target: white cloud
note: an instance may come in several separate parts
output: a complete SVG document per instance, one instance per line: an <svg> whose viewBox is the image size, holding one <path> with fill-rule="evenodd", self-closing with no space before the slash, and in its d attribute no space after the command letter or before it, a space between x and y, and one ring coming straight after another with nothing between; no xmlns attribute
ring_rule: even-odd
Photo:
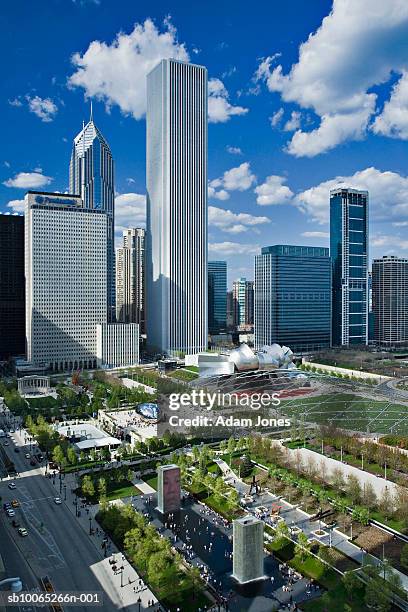
<svg viewBox="0 0 408 612"><path fill-rule="evenodd" d="M271 175L266 178L265 182L259 185L255 188L255 192L257 195L257 204L262 205L285 204L290 202L294 194L288 186L283 184L286 182L286 178L278 175Z"/></svg>
<svg viewBox="0 0 408 612"><path fill-rule="evenodd" d="M270 223L270 218L263 216L255 216L245 213L235 213L230 210L209 206L208 209L208 222L210 226L214 226L223 231L234 234L245 232L250 228L267 223Z"/></svg>
<svg viewBox="0 0 408 612"><path fill-rule="evenodd" d="M210 252L225 256L227 255L248 254L255 254L260 252L261 246L251 244L251 245L232 242L228 242L214 243L209 243L208 247Z"/></svg>
<svg viewBox="0 0 408 612"><path fill-rule="evenodd" d="M248 111L248 109L240 106L233 106L229 101L229 94L222 81L216 78L211 78L208 83L208 118L210 123L223 123L228 121L233 116L245 115Z"/></svg>
<svg viewBox="0 0 408 612"><path fill-rule="evenodd" d="M395 235L376 234L370 238L370 245L374 247L391 247L393 251L395 246L396 247L401 250L408 251L408 240Z"/></svg>
<svg viewBox="0 0 408 612"><path fill-rule="evenodd" d="M12 200L8 202L7 207L12 209L14 213L20 213L24 212L25 202L24 200Z"/></svg>
<svg viewBox="0 0 408 612"><path fill-rule="evenodd" d="M249 162L244 162L238 166L224 172L223 176L209 182L208 193L209 197L215 198L221 200L225 200L230 197L229 192L232 191L244 191L250 188L256 181L256 176L251 171Z"/></svg>
<svg viewBox="0 0 408 612"><path fill-rule="evenodd" d="M26 97L28 104L29 110L42 120L44 122L50 122L54 119L58 109L57 105L49 98L42 98L37 95L33 97L27 95Z"/></svg>
<svg viewBox="0 0 408 612"><path fill-rule="evenodd" d="M4 161L4 166L8 168L12 167L11 166L11 165L8 161Z"/></svg>
<svg viewBox="0 0 408 612"><path fill-rule="evenodd" d="M408 139L408 73L404 71L402 76L393 88L390 99L385 104L381 114L375 120L372 128L375 133L384 135L393 138Z"/></svg>
<svg viewBox="0 0 408 612"><path fill-rule="evenodd" d="M12 187L24 189L33 189L37 188L42 187L51 183L53 179L38 172L20 172L13 177L3 182L4 185L8 187Z"/></svg>
<svg viewBox="0 0 408 612"><path fill-rule="evenodd" d="M377 95L369 91L373 86L388 82L392 73L404 74L408 67L408 4L403 0L334 0L332 10L323 20L321 26L299 47L299 61L293 64L289 73L284 75L282 65L272 66L274 58L269 57L262 61L256 73L257 80L265 80L270 91L279 92L284 102L294 102L303 108L313 109L321 122L319 127L309 132L296 131L287 148L288 152L296 156L313 156L331 149L346 140L360 138L365 134L376 105ZM402 127L395 125L392 129L393 134L403 131L406 121L404 117ZM387 124L392 109L386 107L383 119ZM376 127L380 130L380 119ZM395 98L399 93L394 90ZM382 123L382 129L388 130Z"/></svg>
<svg viewBox="0 0 408 612"><path fill-rule="evenodd" d="M277 127L279 124L284 114L284 110L285 109L281 108L273 114L269 119L272 127Z"/></svg>
<svg viewBox="0 0 408 612"><path fill-rule="evenodd" d="M330 235L329 232L319 231L306 231L301 234L303 237L318 238L329 238Z"/></svg>
<svg viewBox="0 0 408 612"><path fill-rule="evenodd" d="M129 184L134 184L136 183L135 179L134 179L130 177L128 178L126 178L126 182Z"/></svg>
<svg viewBox="0 0 408 612"><path fill-rule="evenodd" d="M226 148L227 152L234 155L242 155L243 153L240 147L237 147L228 145Z"/></svg>
<svg viewBox="0 0 408 612"><path fill-rule="evenodd" d="M299 129L301 124L301 113L297 111L292 111L290 119L285 123L284 127L284 131L294 131Z"/></svg>
<svg viewBox="0 0 408 612"><path fill-rule="evenodd" d="M8 101L9 105L16 107L21 107L23 104L19 96L15 98L10 100L10 98Z"/></svg>
<svg viewBox="0 0 408 612"><path fill-rule="evenodd" d="M146 220L146 196L141 194L133 193L118 194L115 196L115 220L116 232L120 233L125 229L135 227L145 226Z"/></svg>
<svg viewBox="0 0 408 612"><path fill-rule="evenodd" d="M388 221L393 218L397 221L408 218L408 178L391 171L381 171L373 167L369 167L349 176L339 176L323 182L296 195L293 202L298 205L300 209L309 215L316 221L321 224L327 223L329 219L329 206L330 190L341 186L369 191L370 218L376 220Z"/></svg>
<svg viewBox="0 0 408 612"><path fill-rule="evenodd" d="M84 54L76 53L72 58L72 62L77 70L68 80L70 87L82 87L85 91L86 96L96 98L104 101L108 109L116 103L124 114L131 115L136 119L142 118L146 110L146 76L163 58L173 58L184 61L189 61L189 55L184 45L178 42L176 29L166 20L164 31L160 32L151 19L147 19L143 24L136 24L131 34L119 33L111 45L96 40L92 42Z"/></svg>

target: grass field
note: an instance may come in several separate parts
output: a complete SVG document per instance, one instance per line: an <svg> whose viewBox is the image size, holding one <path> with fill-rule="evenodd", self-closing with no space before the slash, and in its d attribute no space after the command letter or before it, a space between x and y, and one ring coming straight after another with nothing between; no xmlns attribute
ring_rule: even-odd
<svg viewBox="0 0 408 612"><path fill-rule="evenodd" d="M370 433L389 433L404 434L408 433L408 406L393 403L386 400L372 400L356 395L344 393L334 393L308 398L292 398L288 400L282 400L280 408L281 412L289 417L304 418L305 423L309 422L320 423L333 423L339 427Z"/></svg>

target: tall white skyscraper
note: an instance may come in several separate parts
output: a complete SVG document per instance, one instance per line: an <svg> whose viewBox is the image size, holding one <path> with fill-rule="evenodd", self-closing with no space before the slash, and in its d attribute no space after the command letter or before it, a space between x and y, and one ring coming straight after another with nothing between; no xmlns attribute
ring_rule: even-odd
<svg viewBox="0 0 408 612"><path fill-rule="evenodd" d="M142 334L144 331L145 309L144 310L145 294L145 229L141 228L134 228L123 231L123 246L116 250L116 317L118 322L127 323L139 323Z"/></svg>
<svg viewBox="0 0 408 612"><path fill-rule="evenodd" d="M84 208L80 196L30 191L25 198L25 256L27 357L30 362L49 367L54 371L96 367L96 326L107 321L106 274L100 272L106 270L107 255L108 217L103 210Z"/></svg>
<svg viewBox="0 0 408 612"><path fill-rule="evenodd" d="M168 354L187 353L196 353L207 348L207 103L207 70L203 67L166 58L147 76L147 225L146 248L147 288L146 311L148 344L151 350Z"/></svg>
<svg viewBox="0 0 408 612"><path fill-rule="evenodd" d="M108 216L107 267L107 295L109 320L113 320L115 304L114 253L114 164L110 148L104 137L94 123L91 106L91 115L89 121L74 139L69 172L69 187L70 193L80 195L85 208L96 209L106 212Z"/></svg>

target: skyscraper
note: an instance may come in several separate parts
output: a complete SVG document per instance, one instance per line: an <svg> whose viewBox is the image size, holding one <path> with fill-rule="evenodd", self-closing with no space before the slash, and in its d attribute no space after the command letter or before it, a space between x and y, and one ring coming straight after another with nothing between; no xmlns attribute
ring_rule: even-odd
<svg viewBox="0 0 408 612"><path fill-rule="evenodd" d="M144 333L144 327L145 315L144 311L145 297L145 229L141 228L123 230L123 246L116 250L116 317L118 322L139 324L141 333Z"/></svg>
<svg viewBox="0 0 408 612"><path fill-rule="evenodd" d="M91 105L91 115L89 121L74 139L69 172L69 187L70 193L80 195L85 208L101 210L108 214L107 268L107 291L108 319L113 321L115 305L114 253L114 164L110 148L104 137L94 123Z"/></svg>
<svg viewBox="0 0 408 612"><path fill-rule="evenodd" d="M7 359L12 356L25 355L25 290L24 267L24 216L0 214L0 360Z"/></svg>
<svg viewBox="0 0 408 612"><path fill-rule="evenodd" d="M260 255L255 256L255 323L254 328L256 349L274 343L286 345L296 352L302 352L330 347L331 311L331 265L328 248L319 247L280 245L262 248Z"/></svg>
<svg viewBox="0 0 408 612"><path fill-rule="evenodd" d="M206 349L208 321L207 306L207 72L204 67L165 58L147 76L147 225L146 246L147 296L146 303L148 344L151 350L168 354L195 353Z"/></svg>
<svg viewBox="0 0 408 612"><path fill-rule="evenodd" d="M108 226L109 222L108 215L100 209L83 207L80 196L55 193L29 191L25 198L25 258L27 359L37 365L43 365L57 371L96 367L96 326L107 321L106 276L102 271L106 270Z"/></svg>
<svg viewBox="0 0 408 612"><path fill-rule="evenodd" d="M367 267L368 247L368 192L345 188L339 188L330 191L330 252L332 264L332 345L337 346L344 346L368 343L368 271Z"/></svg>
<svg viewBox="0 0 408 612"><path fill-rule="evenodd" d="M374 339L379 345L394 346L408 344L408 259L394 256L385 256L380 259L374 259L372 266L372 293L374 324Z"/></svg>
<svg viewBox="0 0 408 612"><path fill-rule="evenodd" d="M227 265L226 261L208 261L208 325L210 333L217 333L226 329L227 301Z"/></svg>
<svg viewBox="0 0 408 612"><path fill-rule="evenodd" d="M234 314L234 325L239 326L252 325L254 321L254 300L253 296L254 290L254 285L253 281L247 281L246 278L241 278L233 282L233 292Z"/></svg>

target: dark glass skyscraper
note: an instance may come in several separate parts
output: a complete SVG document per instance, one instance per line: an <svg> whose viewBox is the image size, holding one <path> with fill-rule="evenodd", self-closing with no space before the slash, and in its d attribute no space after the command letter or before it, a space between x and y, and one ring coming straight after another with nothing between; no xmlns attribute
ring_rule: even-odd
<svg viewBox="0 0 408 612"><path fill-rule="evenodd" d="M321 247L295 246L289 245L277 245L263 248L260 255L255 256L254 308L255 314L255 348L276 343L285 345L297 352L305 352L330 346L331 302L331 266L328 248Z"/></svg>
<svg viewBox="0 0 408 612"><path fill-rule="evenodd" d="M11 215L0 214L0 360L11 357L25 354L25 287L24 264L24 217Z"/></svg>
<svg viewBox="0 0 408 612"><path fill-rule="evenodd" d="M208 261L208 327L210 333L216 333L226 329L227 301L227 265L226 261Z"/></svg>
<svg viewBox="0 0 408 612"><path fill-rule="evenodd" d="M94 123L91 108L91 118L74 140L69 171L69 192L81 196L85 208L100 209L108 214L107 268L108 306L108 319L113 321L115 308L114 241L114 164L110 148L104 137Z"/></svg>
<svg viewBox="0 0 408 612"><path fill-rule="evenodd" d="M337 346L368 344L368 272L367 267L368 245L368 192L345 188L338 188L330 192L330 252L332 264L332 345Z"/></svg>

